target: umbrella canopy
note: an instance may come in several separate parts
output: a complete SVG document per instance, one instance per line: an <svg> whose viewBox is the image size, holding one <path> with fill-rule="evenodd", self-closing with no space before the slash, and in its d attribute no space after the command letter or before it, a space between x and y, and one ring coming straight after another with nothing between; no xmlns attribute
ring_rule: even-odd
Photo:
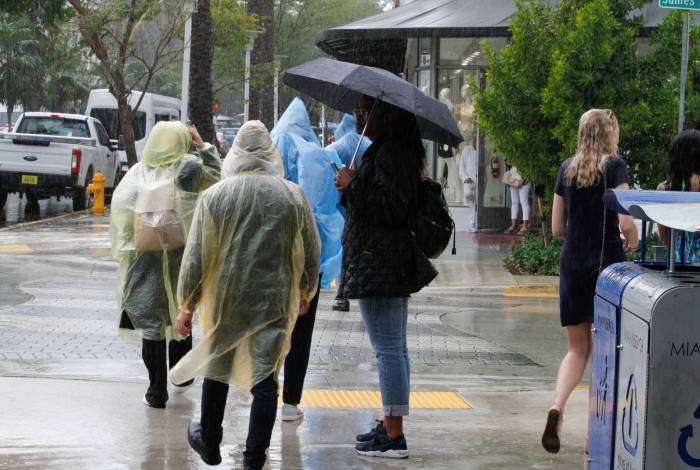
<svg viewBox="0 0 700 470"><path fill-rule="evenodd" d="M290 69L283 75L285 84L335 109L351 114L359 103L363 94L398 107L416 115L422 138L455 147L464 140L451 112L446 105L426 95L412 84L387 70L344 62L326 58L319 58Z"/></svg>

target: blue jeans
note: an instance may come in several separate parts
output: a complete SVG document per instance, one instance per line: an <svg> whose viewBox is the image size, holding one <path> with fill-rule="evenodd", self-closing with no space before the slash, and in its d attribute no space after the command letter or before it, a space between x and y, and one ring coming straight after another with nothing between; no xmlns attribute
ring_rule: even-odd
<svg viewBox="0 0 700 470"><path fill-rule="evenodd" d="M409 414L410 371L410 364L407 348L408 297L396 297L394 298L359 298L359 304L364 325L376 354L384 416L405 416Z"/></svg>

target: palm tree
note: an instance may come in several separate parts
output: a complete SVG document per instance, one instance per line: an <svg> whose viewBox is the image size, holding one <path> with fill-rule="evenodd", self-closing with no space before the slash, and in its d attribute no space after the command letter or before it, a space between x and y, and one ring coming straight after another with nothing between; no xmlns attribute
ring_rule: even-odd
<svg viewBox="0 0 700 470"><path fill-rule="evenodd" d="M211 0L196 0L192 19L191 58L190 65L189 109L189 118L195 124L203 140L217 144L214 127L212 107L214 99L211 76L212 72L213 51L214 43L212 28Z"/></svg>
<svg viewBox="0 0 700 470"><path fill-rule="evenodd" d="M258 27L262 32L256 38L253 53L251 60L252 75L250 97L250 119L260 119L270 130L274 123L273 97L274 49L274 0L248 0L247 9L249 15L255 15L258 22Z"/></svg>

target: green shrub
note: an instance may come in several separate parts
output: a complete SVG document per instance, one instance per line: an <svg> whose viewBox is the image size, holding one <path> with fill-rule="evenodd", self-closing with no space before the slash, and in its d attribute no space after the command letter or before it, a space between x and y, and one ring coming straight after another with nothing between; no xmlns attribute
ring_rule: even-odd
<svg viewBox="0 0 700 470"><path fill-rule="evenodd" d="M511 247L511 249L504 259L504 266L513 274L559 275L559 263L562 241L548 236L548 242L546 247L544 244L540 235L528 235L523 238L522 244ZM661 244L658 234L654 233L651 237L647 239L647 260L654 260L653 246ZM629 261L639 261L639 251L636 252L628 254Z"/></svg>
<svg viewBox="0 0 700 470"><path fill-rule="evenodd" d="M526 235L521 244L511 247L510 253L505 257L504 262L505 267L513 274L559 275L559 263L562 241L548 237L548 241L546 247L543 242L542 237L538 235Z"/></svg>

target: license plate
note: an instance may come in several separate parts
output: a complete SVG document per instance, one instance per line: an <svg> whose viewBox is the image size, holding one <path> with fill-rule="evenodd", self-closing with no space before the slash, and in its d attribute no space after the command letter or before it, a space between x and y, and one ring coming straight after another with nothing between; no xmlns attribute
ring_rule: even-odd
<svg viewBox="0 0 700 470"><path fill-rule="evenodd" d="M34 175L22 175L21 182L21 184L32 185L37 185L38 183L38 176Z"/></svg>

